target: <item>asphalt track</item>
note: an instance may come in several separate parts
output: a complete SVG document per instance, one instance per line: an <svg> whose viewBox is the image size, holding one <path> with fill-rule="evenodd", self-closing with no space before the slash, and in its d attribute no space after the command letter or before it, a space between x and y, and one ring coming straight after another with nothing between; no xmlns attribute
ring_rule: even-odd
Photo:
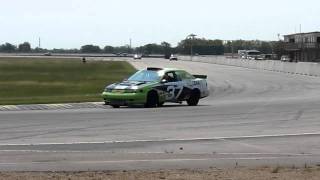
<svg viewBox="0 0 320 180"><path fill-rule="evenodd" d="M14 170L35 171L79 170L154 169L206 168L215 167L280 165L295 166L316 165L320 163L320 77L315 77L264 71L204 63L179 61L173 62L157 59L132 60L133 65L138 68L144 68L148 66L159 67L176 67L185 69L195 74L207 74L211 93L210 97L201 100L198 107L189 107L185 104L167 104L163 107L150 109L138 108L126 108L114 109L100 105L88 108L84 107L78 108L7 111L0 111L0 170L10 171Z"/></svg>

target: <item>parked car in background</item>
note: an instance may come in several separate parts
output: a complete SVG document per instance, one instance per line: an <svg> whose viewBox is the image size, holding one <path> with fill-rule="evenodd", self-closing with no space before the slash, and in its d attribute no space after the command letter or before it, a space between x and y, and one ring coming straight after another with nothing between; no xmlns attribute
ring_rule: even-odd
<svg viewBox="0 0 320 180"><path fill-rule="evenodd" d="M115 54L120 57L127 57L128 55L128 53L120 53L122 52Z"/></svg>
<svg viewBox="0 0 320 180"><path fill-rule="evenodd" d="M134 54L133 58L134 60L138 59L142 59L142 55L138 54Z"/></svg>
<svg viewBox="0 0 320 180"><path fill-rule="evenodd" d="M278 58L277 54L264 54L264 58L267 60L274 60Z"/></svg>
<svg viewBox="0 0 320 180"><path fill-rule="evenodd" d="M121 56L126 57L128 56L128 53L121 53Z"/></svg>
<svg viewBox="0 0 320 180"><path fill-rule="evenodd" d="M291 59L288 55L284 55L282 56L281 57L281 61L287 62L291 61Z"/></svg>
<svg viewBox="0 0 320 180"><path fill-rule="evenodd" d="M171 54L170 58L168 59L171 61L175 60L176 62L178 59L179 58L175 55Z"/></svg>
<svg viewBox="0 0 320 180"><path fill-rule="evenodd" d="M259 56L260 58L261 52L260 51L254 50L250 50L246 51L246 58L252 60L258 59Z"/></svg>

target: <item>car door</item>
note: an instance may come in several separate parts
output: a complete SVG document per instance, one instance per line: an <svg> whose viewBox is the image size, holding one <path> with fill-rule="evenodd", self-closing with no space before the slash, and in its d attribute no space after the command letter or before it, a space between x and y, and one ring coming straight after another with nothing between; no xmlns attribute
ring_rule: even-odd
<svg viewBox="0 0 320 180"><path fill-rule="evenodd" d="M178 98L181 93L181 92L183 88L183 83L179 77L177 75L175 71L170 71L165 73L165 76L167 76L167 82L165 83L167 95L166 93L166 101L177 101Z"/></svg>
<svg viewBox="0 0 320 180"><path fill-rule="evenodd" d="M185 71L181 70L180 71L176 71L176 73L178 77L181 81L179 84L181 88L181 91L177 97L178 101L182 101L187 99L189 98L191 93L193 89L193 87L194 81L193 83L194 77L190 74Z"/></svg>

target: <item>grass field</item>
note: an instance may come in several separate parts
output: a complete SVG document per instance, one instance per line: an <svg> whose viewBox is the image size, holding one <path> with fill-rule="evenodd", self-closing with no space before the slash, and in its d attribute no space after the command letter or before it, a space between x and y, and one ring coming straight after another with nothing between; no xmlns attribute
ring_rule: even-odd
<svg viewBox="0 0 320 180"><path fill-rule="evenodd" d="M80 59L30 58L13 58L5 57L0 59L0 105L6 105L48 103L82 102L95 101L102 101L101 94L105 86L106 85L118 81L120 81L128 76L136 70L127 62L109 61L88 61L84 65Z"/></svg>

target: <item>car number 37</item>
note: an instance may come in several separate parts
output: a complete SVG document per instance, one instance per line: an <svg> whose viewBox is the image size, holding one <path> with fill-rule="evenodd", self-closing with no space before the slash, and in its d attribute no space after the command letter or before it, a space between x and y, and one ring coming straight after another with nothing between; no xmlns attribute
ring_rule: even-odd
<svg viewBox="0 0 320 180"><path fill-rule="evenodd" d="M166 99L169 100L173 100L178 98L181 93L183 89L183 86L179 85L181 86L178 85L174 86L175 85L171 85L167 87L167 94Z"/></svg>

